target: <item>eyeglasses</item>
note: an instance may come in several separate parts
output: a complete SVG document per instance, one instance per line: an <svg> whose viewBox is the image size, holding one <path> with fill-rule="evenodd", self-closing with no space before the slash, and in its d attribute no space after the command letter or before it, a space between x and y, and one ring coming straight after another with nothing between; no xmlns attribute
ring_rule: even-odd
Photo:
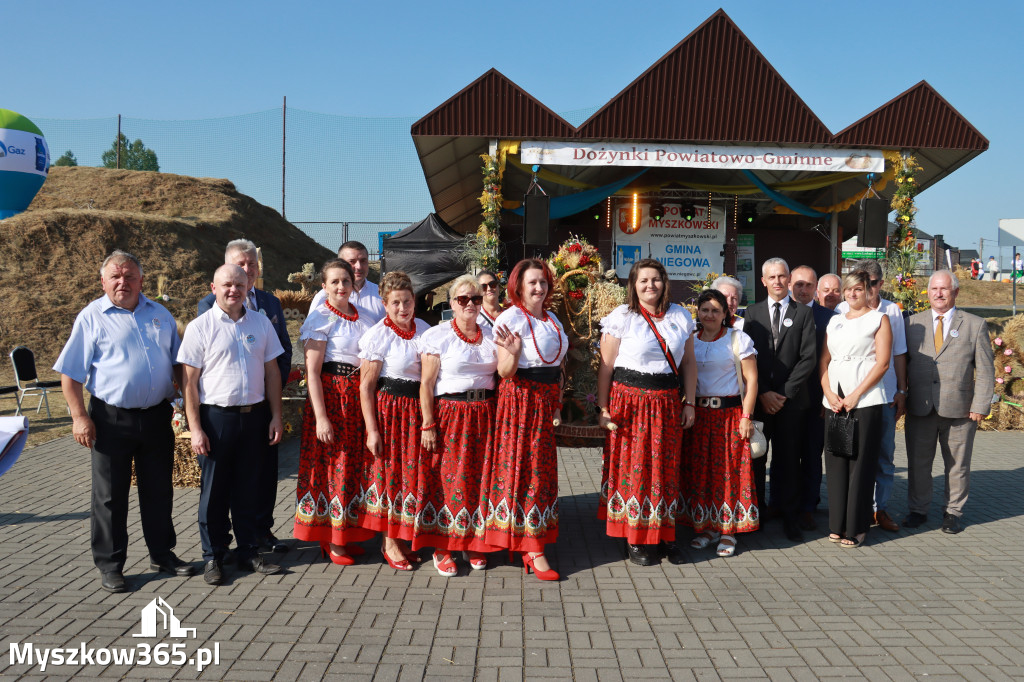
<svg viewBox="0 0 1024 682"><path fill-rule="evenodd" d="M869 280L869 285L872 287L878 286L881 282L883 280L879 279L872 279L874 280Z"/></svg>
<svg viewBox="0 0 1024 682"><path fill-rule="evenodd" d="M480 283L481 288L486 290L487 289L499 289L499 284L496 280L492 280L492 281Z"/></svg>
<svg viewBox="0 0 1024 682"><path fill-rule="evenodd" d="M453 300L463 307L467 306L471 301L474 305L478 306L482 304L483 298L481 295L468 296L466 295L460 295L453 298Z"/></svg>

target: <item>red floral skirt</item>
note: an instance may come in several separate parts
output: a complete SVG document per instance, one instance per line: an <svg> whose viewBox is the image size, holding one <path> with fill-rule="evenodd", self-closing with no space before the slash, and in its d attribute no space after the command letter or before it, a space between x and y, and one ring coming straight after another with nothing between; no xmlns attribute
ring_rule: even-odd
<svg viewBox="0 0 1024 682"><path fill-rule="evenodd" d="M694 528L696 532L715 531L730 535L757 530L759 526L759 516L750 455L749 442L739 436L740 407L710 409L696 406L695 424L684 441L681 474L681 491L683 499L679 521Z"/></svg>
<svg viewBox="0 0 1024 682"><path fill-rule="evenodd" d="M679 462L682 443L681 404L677 388L662 390L635 387L615 382L611 386L609 412L612 420L619 428L606 434L598 518L607 521L606 532L609 536L625 538L629 544L654 544L675 539L675 518L678 512L679 484Z"/></svg>
<svg viewBox="0 0 1024 682"><path fill-rule="evenodd" d="M399 396L379 390L377 394L377 422L383 446L383 454L378 458L367 452L366 490L360 510L360 525L367 530L384 533L387 537L411 541L418 504L416 496L421 445L421 412L418 398Z"/></svg>
<svg viewBox="0 0 1024 682"><path fill-rule="evenodd" d="M324 373L320 376L326 410L334 432L334 443L322 443L317 439L315 414L310 400L306 400L302 424L295 518L293 536L300 540L341 544L366 540L374 534L359 526L359 506L364 495L363 476L366 455L364 424L361 413L359 395L359 376L347 377Z"/></svg>
<svg viewBox="0 0 1024 682"><path fill-rule="evenodd" d="M416 497L419 506L416 515L412 548L431 547L453 551L467 550L484 552L496 549L485 544L483 538L486 507L481 507L481 481L483 468L489 464L493 446L496 400L492 399L471 402L440 399L436 401L435 420L437 431L437 447L434 452L422 452L419 469L419 480Z"/></svg>
<svg viewBox="0 0 1024 682"><path fill-rule="evenodd" d="M555 542L558 532L557 454L553 421L560 404L559 385L545 384L513 375L501 381L498 392L494 454L482 474L481 507L487 510L484 522L484 542L489 546L521 552L542 552L546 543Z"/></svg>

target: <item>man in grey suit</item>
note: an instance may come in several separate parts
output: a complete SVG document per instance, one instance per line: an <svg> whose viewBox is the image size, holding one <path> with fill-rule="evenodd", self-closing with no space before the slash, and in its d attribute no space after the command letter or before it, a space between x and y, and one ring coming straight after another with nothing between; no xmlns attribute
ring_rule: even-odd
<svg viewBox="0 0 1024 682"><path fill-rule="evenodd" d="M907 528L917 528L926 521L932 493L932 467L937 441L942 453L945 473L945 503L942 531L953 535L963 529L960 521L968 495L970 462L977 425L990 411L994 385L993 354L986 321L954 307L960 286L956 276L946 270L939 270L930 277L928 287L930 309L911 316L906 325L908 384L907 412L905 437L908 455L909 490L909 513L902 523Z"/></svg>

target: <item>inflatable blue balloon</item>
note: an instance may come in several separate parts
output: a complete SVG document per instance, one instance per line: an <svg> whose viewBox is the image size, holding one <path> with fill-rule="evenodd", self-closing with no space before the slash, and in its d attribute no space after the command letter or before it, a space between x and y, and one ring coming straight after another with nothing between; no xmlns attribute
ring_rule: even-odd
<svg viewBox="0 0 1024 682"><path fill-rule="evenodd" d="M11 110L0 109L0 219L12 216L26 209L46 179L49 167L49 150L42 132L27 118Z"/></svg>

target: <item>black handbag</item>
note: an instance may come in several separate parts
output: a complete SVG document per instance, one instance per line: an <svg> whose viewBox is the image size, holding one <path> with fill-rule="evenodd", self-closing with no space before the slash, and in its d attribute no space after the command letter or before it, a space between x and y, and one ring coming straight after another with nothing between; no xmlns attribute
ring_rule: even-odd
<svg viewBox="0 0 1024 682"><path fill-rule="evenodd" d="M838 413L831 413L827 422L826 433L826 450L832 455L849 459L857 459L856 438L857 418L845 411Z"/></svg>

